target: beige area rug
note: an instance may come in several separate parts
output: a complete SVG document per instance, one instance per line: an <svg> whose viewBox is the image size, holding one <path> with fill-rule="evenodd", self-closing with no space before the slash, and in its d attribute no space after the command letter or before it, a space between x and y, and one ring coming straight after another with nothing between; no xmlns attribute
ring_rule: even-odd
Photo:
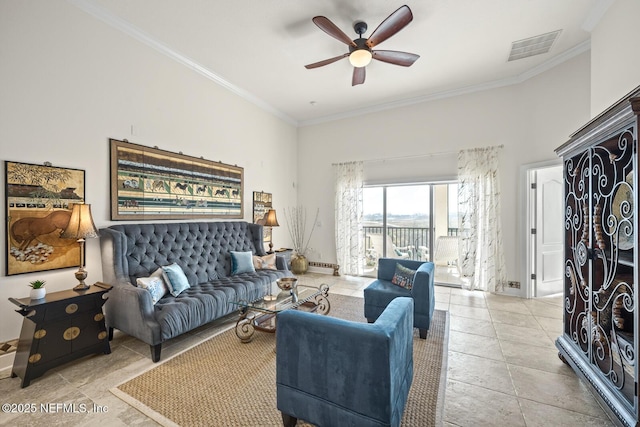
<svg viewBox="0 0 640 427"><path fill-rule="evenodd" d="M115 395L164 426L244 426L249 427L282 426L282 419L276 405L275 335L256 331L251 343L241 344L232 328L169 359L111 390ZM414 377L402 423L404 427L442 425L441 420L446 380L448 331L448 312L436 310L426 340L419 339L417 329L414 329ZM329 315L350 320L365 322L363 315L364 299L339 295L330 295L331 311Z"/></svg>

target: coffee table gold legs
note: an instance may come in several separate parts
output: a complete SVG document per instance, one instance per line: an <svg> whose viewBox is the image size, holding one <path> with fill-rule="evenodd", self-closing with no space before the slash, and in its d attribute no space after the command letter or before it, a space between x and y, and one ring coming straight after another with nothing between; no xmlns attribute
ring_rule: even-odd
<svg viewBox="0 0 640 427"><path fill-rule="evenodd" d="M235 328L237 337L241 340L242 343L246 343L250 342L254 333L255 329L253 322L253 317L248 317L249 309L245 306L240 309L240 317L237 323Z"/></svg>
<svg viewBox="0 0 640 427"><path fill-rule="evenodd" d="M253 325L251 320L245 318L239 320L236 325L236 334L241 341L241 342L246 343L250 342L254 333L255 329Z"/></svg>
<svg viewBox="0 0 640 427"><path fill-rule="evenodd" d="M322 284L319 289L320 289L321 293L315 297L315 303L317 307L316 313L323 315L327 315L330 311L330 302L328 298L329 286L325 284Z"/></svg>
<svg viewBox="0 0 640 427"><path fill-rule="evenodd" d="M256 330L271 333L276 333L277 314L285 310L294 309L310 312L315 312L321 315L326 315L330 312L329 287L326 283L317 288L308 287L299 294L294 294L287 300L286 298L281 301L280 305L267 306L261 305L263 303L250 303L246 301L237 301L233 303L239 306L239 317L235 328L236 334L243 344L251 341Z"/></svg>
<svg viewBox="0 0 640 427"><path fill-rule="evenodd" d="M245 306L240 309L240 317L236 324L236 334L243 344L251 341L256 330L271 333L275 333L276 329L275 321L276 315L272 313L258 313L252 312L248 306Z"/></svg>

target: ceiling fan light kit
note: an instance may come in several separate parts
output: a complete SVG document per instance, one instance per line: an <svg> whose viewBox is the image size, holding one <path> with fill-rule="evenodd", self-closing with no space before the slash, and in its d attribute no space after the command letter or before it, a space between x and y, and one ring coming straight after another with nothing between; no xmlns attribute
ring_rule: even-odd
<svg viewBox="0 0 640 427"><path fill-rule="evenodd" d="M349 53L348 53L304 66L308 69L316 68L330 64L348 56L353 69L352 86L364 83L366 74L365 67L374 59L388 63L407 67L412 65L420 56L415 54L397 51L375 51L371 49L394 35L411 22L413 18L412 12L408 6L404 5L387 17L373 32L369 38L363 38L362 34L367 31L367 24L362 21L355 22L353 27L359 38L352 40L330 20L323 16L316 16L312 20L318 27L329 35L349 46Z"/></svg>
<svg viewBox="0 0 640 427"><path fill-rule="evenodd" d="M357 49L352 52L349 56L349 60L352 66L357 67L366 67L371 62L372 58L372 54L370 50L364 49Z"/></svg>
<svg viewBox="0 0 640 427"><path fill-rule="evenodd" d="M362 21L358 21L354 23L353 27L355 31L359 35L359 39L353 40L354 45L349 46L350 53L349 60L352 66L357 68L367 66L371 62L372 56L371 50L366 43L368 39L362 38L362 34L364 34L368 27L366 23Z"/></svg>

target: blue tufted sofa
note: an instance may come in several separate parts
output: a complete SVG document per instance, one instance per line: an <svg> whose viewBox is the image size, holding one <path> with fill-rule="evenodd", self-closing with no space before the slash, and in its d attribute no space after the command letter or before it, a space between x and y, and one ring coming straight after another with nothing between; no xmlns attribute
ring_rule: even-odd
<svg viewBox="0 0 640 427"><path fill-rule="evenodd" d="M236 300L255 301L264 296L270 283L279 278L292 275L282 257L276 257L277 270L259 269L254 272L231 275L230 251L250 251L257 255L265 255L263 243L263 226L242 221L229 222L151 223L116 225L100 230L103 274L103 281L113 286L105 306L105 318L111 339L114 328L137 338L150 345L153 362L159 361L163 342L233 312L237 308L229 301ZM146 290L133 285L138 277L149 277L157 268L177 262L185 273L191 287L175 297L168 293L154 305L150 293Z"/></svg>

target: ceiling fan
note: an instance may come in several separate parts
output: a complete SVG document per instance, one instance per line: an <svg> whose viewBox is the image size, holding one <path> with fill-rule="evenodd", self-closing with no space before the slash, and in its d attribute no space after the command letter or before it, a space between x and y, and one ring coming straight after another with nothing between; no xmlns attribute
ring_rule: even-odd
<svg viewBox="0 0 640 427"><path fill-rule="evenodd" d="M418 59L419 55L400 51L380 50L372 50L372 48L396 34L413 20L413 16L409 7L405 4L387 17L373 32L367 39L362 37L368 28L366 23L362 21L355 22L353 27L359 38L352 40L332 22L324 16L316 16L312 20L318 27L331 36L349 46L349 52L342 55L304 66L308 69L316 68L330 64L348 56L350 62L354 67L352 82L352 86L365 83L366 67L372 59L406 67L410 66Z"/></svg>

